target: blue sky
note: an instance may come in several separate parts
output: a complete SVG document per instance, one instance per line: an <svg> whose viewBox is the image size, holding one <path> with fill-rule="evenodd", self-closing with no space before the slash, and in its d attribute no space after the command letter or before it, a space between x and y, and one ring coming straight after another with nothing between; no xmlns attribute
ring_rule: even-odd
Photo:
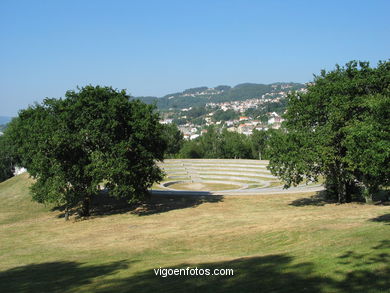
<svg viewBox="0 0 390 293"><path fill-rule="evenodd" d="M336 63L341 64L353 59L369 61L373 64L390 57L390 1L328 1L288 1L202 0L194 1L130 1L89 1L85 0L43 1L14 1L0 0L0 115L12 116L35 101L41 102L44 97L62 97L66 90L89 84L109 85L119 89L127 89L130 94L159 96L197 86L235 85L243 82L268 83L279 81L307 82L322 69L332 69Z"/></svg>

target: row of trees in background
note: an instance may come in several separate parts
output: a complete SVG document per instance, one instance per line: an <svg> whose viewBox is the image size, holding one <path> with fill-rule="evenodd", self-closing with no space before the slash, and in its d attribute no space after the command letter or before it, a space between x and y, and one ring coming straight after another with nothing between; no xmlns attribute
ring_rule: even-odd
<svg viewBox="0 0 390 293"><path fill-rule="evenodd" d="M185 158L214 158L237 159L269 159L269 139L279 130L274 130L262 131L254 130L253 134L249 136L235 132L229 132L226 128L222 129L211 126L207 128L207 133L193 140L184 142L182 147L178 153L178 157Z"/></svg>

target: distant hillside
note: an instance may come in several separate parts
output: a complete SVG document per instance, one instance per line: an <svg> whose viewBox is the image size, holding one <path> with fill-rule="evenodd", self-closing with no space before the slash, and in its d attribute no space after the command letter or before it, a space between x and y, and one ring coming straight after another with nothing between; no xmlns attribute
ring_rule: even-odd
<svg viewBox="0 0 390 293"><path fill-rule="evenodd" d="M1 131L0 135L3 133L7 126L7 122L8 123L11 121L12 117L2 116L0 116L0 133Z"/></svg>
<svg viewBox="0 0 390 293"><path fill-rule="evenodd" d="M12 117L4 116L0 116L0 125L2 124L6 124L11 121Z"/></svg>
<svg viewBox="0 0 390 293"><path fill-rule="evenodd" d="M135 97L147 103L152 103L156 102L158 109L181 108L187 108L197 106L201 106L211 102L218 103L222 102L239 101L255 98L259 98L266 93L276 93L283 91L298 90L305 87L305 85L300 83L284 82L280 82L281 83L265 84L243 83L233 87L222 85L212 88L204 87L200 87L188 89L181 92L170 94L160 98L154 97Z"/></svg>

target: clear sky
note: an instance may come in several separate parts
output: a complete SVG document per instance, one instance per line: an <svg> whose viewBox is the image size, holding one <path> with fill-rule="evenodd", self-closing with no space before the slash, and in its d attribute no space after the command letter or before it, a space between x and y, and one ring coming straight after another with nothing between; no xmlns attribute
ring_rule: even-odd
<svg viewBox="0 0 390 293"><path fill-rule="evenodd" d="M336 63L341 64L353 59L370 61L373 65L390 57L390 0L348 1L344 0L332 1L270 0L266 1L224 0L139 1L95 0L32 1L0 0L0 115L12 116L35 101L41 102L44 97L62 97L66 90L89 84L109 85L119 89L126 88L131 95L150 95L159 96L197 86L235 85L242 82L269 83L279 81L307 82L322 69L332 69Z"/></svg>

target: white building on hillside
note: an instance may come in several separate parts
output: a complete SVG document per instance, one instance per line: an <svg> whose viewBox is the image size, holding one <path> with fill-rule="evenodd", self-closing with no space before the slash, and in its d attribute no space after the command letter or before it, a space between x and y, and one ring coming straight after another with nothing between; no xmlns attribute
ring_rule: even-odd
<svg viewBox="0 0 390 293"><path fill-rule="evenodd" d="M171 124L173 121L173 119L163 119L165 120L160 120L160 123L163 124Z"/></svg>

